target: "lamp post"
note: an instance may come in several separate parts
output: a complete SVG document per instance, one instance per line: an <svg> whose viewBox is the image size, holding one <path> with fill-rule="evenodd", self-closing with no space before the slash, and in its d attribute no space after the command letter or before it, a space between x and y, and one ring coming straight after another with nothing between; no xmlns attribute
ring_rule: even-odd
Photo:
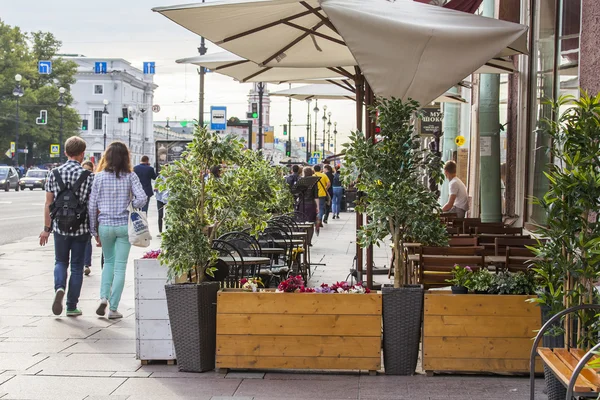
<svg viewBox="0 0 600 400"><path fill-rule="evenodd" d="M64 87L60 87L59 90L59 95L60 93L59 99L57 104L59 108L60 112L60 127L59 140L60 146L63 146L63 111L66 104L64 97L66 90ZM64 151L61 151L59 155L59 159L60 163L64 163Z"/></svg>
<svg viewBox="0 0 600 400"><path fill-rule="evenodd" d="M167 120L166 129L167 131L166 136L166 140L170 139L169 138L169 133L170 127L169 123L169 119L167 116Z"/></svg>
<svg viewBox="0 0 600 400"><path fill-rule="evenodd" d="M132 129L131 131L132 125L132 113L134 109L133 106L129 106L128 109L129 127L129 140L128 145L131 152L131 137Z"/></svg>
<svg viewBox="0 0 600 400"><path fill-rule="evenodd" d="M313 110L315 114L315 124L314 135L313 148L313 152L317 151L317 128L318 116L318 112L320 111L318 107L318 99L315 99L315 107Z"/></svg>
<svg viewBox="0 0 600 400"><path fill-rule="evenodd" d="M323 153L322 158L324 158L325 152L325 145L324 147L325 141L326 130L327 116L326 114L327 106L324 106L323 109L324 113L322 118L323 122L323 132L321 146L323 149Z"/></svg>
<svg viewBox="0 0 600 400"><path fill-rule="evenodd" d="M334 122L334 155L338 154L337 153L337 122Z"/></svg>
<svg viewBox="0 0 600 400"><path fill-rule="evenodd" d="M327 142L328 148L327 146L327 151L331 151L331 124L332 126L331 117L331 112L329 112L328 115L328 121L327 126L328 124L327 137Z"/></svg>
<svg viewBox="0 0 600 400"><path fill-rule="evenodd" d="M310 147L311 139L310 141L311 125L311 121L310 117L311 117L310 113L311 109L310 110L311 99L306 99L307 105L307 124L306 129L307 133L306 146L306 161L308 162L310 158L310 151L311 153Z"/></svg>
<svg viewBox="0 0 600 400"><path fill-rule="evenodd" d="M103 99L104 108L102 114L102 115L104 119L103 123L104 133L103 137L104 141L104 150L106 150L107 130L107 125L108 117L107 117L109 113L107 107L109 103L109 101L105 99L104 101Z"/></svg>
<svg viewBox="0 0 600 400"><path fill-rule="evenodd" d="M13 91L13 95L15 96L16 100L16 133L15 148L16 166L18 166L18 150L19 144L18 146L19 138L19 101L21 97L23 97L24 93L20 83L23 77L19 74L15 75L16 86Z"/></svg>

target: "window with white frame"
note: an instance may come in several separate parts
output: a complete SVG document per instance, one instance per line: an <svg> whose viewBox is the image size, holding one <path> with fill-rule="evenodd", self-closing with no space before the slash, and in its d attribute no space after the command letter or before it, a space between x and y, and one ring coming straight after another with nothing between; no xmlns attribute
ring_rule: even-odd
<svg viewBox="0 0 600 400"><path fill-rule="evenodd" d="M102 130L103 128L103 111L101 110L94 110L93 114L94 118L94 122L93 129L96 130Z"/></svg>
<svg viewBox="0 0 600 400"><path fill-rule="evenodd" d="M94 87L93 91L94 95L103 95L104 93L104 85L102 84L94 84L93 89Z"/></svg>

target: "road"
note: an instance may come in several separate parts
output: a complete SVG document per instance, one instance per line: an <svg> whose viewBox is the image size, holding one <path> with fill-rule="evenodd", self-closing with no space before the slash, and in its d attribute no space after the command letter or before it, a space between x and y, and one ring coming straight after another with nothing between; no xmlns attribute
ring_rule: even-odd
<svg viewBox="0 0 600 400"><path fill-rule="evenodd" d="M45 199L45 192L40 189L34 189L33 191L27 190L16 192L12 190L8 192L0 191L0 245L18 241L26 237L37 236L43 230L43 210Z"/></svg>

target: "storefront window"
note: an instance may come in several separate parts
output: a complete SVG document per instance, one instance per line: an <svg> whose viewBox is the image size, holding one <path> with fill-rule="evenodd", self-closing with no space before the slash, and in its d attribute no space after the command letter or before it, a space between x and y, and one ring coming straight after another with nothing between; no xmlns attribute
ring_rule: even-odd
<svg viewBox="0 0 600 400"><path fill-rule="evenodd" d="M551 143L549 136L545 130L544 120L555 118L549 105L544 103L548 100L555 99L560 95L569 94L577 96L579 83L578 73L580 20L581 0L532 0L535 12L534 26L531 28L534 35L534 44L531 54L534 69L531 82L530 93L534 97L531 117L533 121L530 142L529 195L538 198L542 198L549 188L548 181L544 174L552 160L548 150ZM541 224L545 224L546 216L541 208L529 202L529 222ZM557 25L559 34L556 41L556 31Z"/></svg>

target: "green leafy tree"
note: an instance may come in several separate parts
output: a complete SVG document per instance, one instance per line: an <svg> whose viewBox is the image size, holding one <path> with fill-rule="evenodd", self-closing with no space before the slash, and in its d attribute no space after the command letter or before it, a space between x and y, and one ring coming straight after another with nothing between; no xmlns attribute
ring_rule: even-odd
<svg viewBox="0 0 600 400"><path fill-rule="evenodd" d="M343 178L346 184L355 183L358 190L366 193L356 202L356 210L367 214L368 220L358 233L358 239L361 246L377 245L387 237L391 236L394 254L395 287L408 283L410 275L401 249L406 241L417 241L427 245L447 245L447 233L438 216L440 210L436 196L424 185L424 177L428 172L432 178L441 181L442 167L440 160L436 163L432 154L422 150L412 122L418 115L418 103L410 100L403 104L402 100L377 98L376 107L370 110L373 117L377 110L382 140L376 143L366 139L362 132L355 132L351 134L349 143L345 144L345 173Z"/></svg>
<svg viewBox="0 0 600 400"><path fill-rule="evenodd" d="M69 107L73 100L69 92L70 86L75 82L76 64L58 56L62 43L51 33L44 32L24 33L17 27L11 27L0 20L0 162L12 162L4 154L10 147L10 142L16 139L16 100L12 93L16 85L15 75L19 74L23 77L21 84L24 94L19 103L19 148L28 148L27 165L42 161L49 161L49 144L58 142L60 134L60 109L57 104L60 96L58 90L61 86L67 89L64 98L67 105L63 111L63 141L69 137L78 134L81 122L76 110ZM52 60L52 74L38 74L37 64L39 60ZM48 110L48 125L36 125L36 119L40 114L40 110ZM19 163L25 163L25 159L21 155Z"/></svg>

